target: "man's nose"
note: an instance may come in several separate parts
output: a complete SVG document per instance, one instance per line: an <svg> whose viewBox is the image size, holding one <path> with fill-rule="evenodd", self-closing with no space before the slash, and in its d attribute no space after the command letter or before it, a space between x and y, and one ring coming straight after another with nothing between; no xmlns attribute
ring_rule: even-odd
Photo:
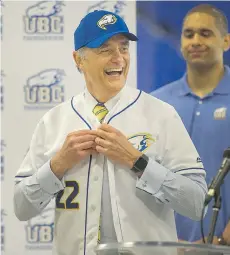
<svg viewBox="0 0 230 255"><path fill-rule="evenodd" d="M123 56L119 48L117 48L113 50L112 55L112 61L114 61L118 62L123 61Z"/></svg>
<svg viewBox="0 0 230 255"><path fill-rule="evenodd" d="M200 46L202 43L202 39L200 35L196 33L193 38L192 41L192 45L193 47Z"/></svg>

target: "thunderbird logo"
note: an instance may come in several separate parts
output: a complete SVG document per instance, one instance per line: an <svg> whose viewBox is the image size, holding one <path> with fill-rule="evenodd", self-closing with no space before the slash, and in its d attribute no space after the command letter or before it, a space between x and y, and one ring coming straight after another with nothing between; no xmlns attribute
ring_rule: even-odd
<svg viewBox="0 0 230 255"><path fill-rule="evenodd" d="M99 10L104 10L112 12L124 18L124 10L125 10L127 6L127 2L126 4L125 1L112 1L108 0L110 1L100 1L95 4L94 4L88 8L87 13L94 12L92 11Z"/></svg>
<svg viewBox="0 0 230 255"><path fill-rule="evenodd" d="M50 1L41 1L34 5L28 8L26 12L26 15L31 18L34 17L49 17L53 15L55 15L62 11L62 6L64 6L63 2L61 1L56 1L52 0Z"/></svg>
<svg viewBox="0 0 230 255"><path fill-rule="evenodd" d="M106 30L107 28L104 26L110 25L116 23L117 19L114 15L110 14L106 14L108 15L103 16L97 23L98 26L102 29Z"/></svg>
<svg viewBox="0 0 230 255"><path fill-rule="evenodd" d="M63 77L63 75L65 75L63 70L55 69L49 69L42 71L35 75L31 77L27 80L27 86L31 87L38 86L45 86L50 87L56 85L57 85L62 81Z"/></svg>
<svg viewBox="0 0 230 255"><path fill-rule="evenodd" d="M151 134L147 133L138 133L132 136L128 137L128 139L133 146L141 152L143 152L151 146L155 141Z"/></svg>

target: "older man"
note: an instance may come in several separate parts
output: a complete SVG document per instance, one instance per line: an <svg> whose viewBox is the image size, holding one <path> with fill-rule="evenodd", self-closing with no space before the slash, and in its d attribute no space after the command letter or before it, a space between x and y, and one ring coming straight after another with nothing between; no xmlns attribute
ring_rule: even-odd
<svg viewBox="0 0 230 255"><path fill-rule="evenodd" d="M17 172L14 199L15 213L19 220L27 220L39 214L46 206L52 198L56 197L55 223L54 235L55 239L54 249L58 255L94 254L97 243L129 241L177 241L174 214L174 210L195 220L200 219L207 187L205 180L205 171L195 148L174 108L151 96L125 85L130 64L129 41L136 41L137 37L129 31L124 21L114 13L103 11L95 11L85 16L76 30L74 36L75 44L74 59L78 68L85 78L86 88L84 92L63 103L47 112L39 122L32 138L29 151Z"/></svg>

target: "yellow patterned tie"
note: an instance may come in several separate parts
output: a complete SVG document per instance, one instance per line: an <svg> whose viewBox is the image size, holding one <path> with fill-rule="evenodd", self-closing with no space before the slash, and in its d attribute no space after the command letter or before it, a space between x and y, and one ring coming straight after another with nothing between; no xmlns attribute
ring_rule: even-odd
<svg viewBox="0 0 230 255"><path fill-rule="evenodd" d="M105 117L108 113L108 111L104 104L103 103L99 103L94 107L93 112L98 119L100 123L102 123ZM101 237L101 216L100 214L99 222L98 237L98 244L100 243Z"/></svg>
<svg viewBox="0 0 230 255"><path fill-rule="evenodd" d="M105 117L108 113L108 111L104 104L103 103L99 103L94 107L93 112L98 119L100 123L102 123Z"/></svg>

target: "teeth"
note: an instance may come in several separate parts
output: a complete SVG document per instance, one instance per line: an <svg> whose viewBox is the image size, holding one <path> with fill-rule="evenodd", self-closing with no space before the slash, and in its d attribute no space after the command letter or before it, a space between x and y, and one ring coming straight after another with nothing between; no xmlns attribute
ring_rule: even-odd
<svg viewBox="0 0 230 255"><path fill-rule="evenodd" d="M122 68L114 68L112 69L107 69L106 72L115 72L113 71L117 72L121 72L122 70Z"/></svg>

